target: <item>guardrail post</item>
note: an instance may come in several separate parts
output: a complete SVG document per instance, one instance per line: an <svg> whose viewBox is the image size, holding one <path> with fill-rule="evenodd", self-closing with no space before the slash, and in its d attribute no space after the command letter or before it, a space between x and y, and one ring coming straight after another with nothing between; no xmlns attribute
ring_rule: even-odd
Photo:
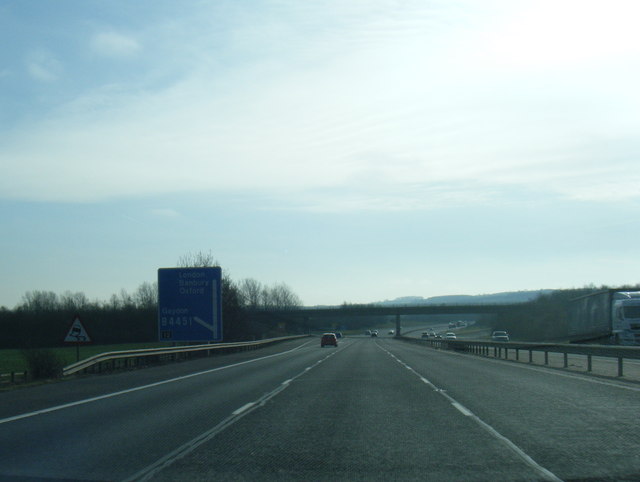
<svg viewBox="0 0 640 482"><path fill-rule="evenodd" d="M505 352L505 359L508 359L508 349L506 346L504 350Z"/></svg>
<svg viewBox="0 0 640 482"><path fill-rule="evenodd" d="M568 368L568 353L565 352L563 355L564 355L564 368Z"/></svg>
<svg viewBox="0 0 640 482"><path fill-rule="evenodd" d="M618 357L618 376L621 377L623 376L623 359L622 357Z"/></svg>
<svg viewBox="0 0 640 482"><path fill-rule="evenodd" d="M593 355L589 354L587 356L587 371L590 372L592 371L592 356Z"/></svg>
<svg viewBox="0 0 640 482"><path fill-rule="evenodd" d="M544 352L545 356L545 365L548 365L549 361L548 363L548 351L546 351Z"/></svg>
<svg viewBox="0 0 640 482"><path fill-rule="evenodd" d="M494 346L494 357L497 357L497 347Z"/></svg>
<svg viewBox="0 0 640 482"><path fill-rule="evenodd" d="M529 363L533 363L532 351L534 350L529 349Z"/></svg>
<svg viewBox="0 0 640 482"><path fill-rule="evenodd" d="M515 357L516 361L519 361L519 350L517 347L515 350Z"/></svg>

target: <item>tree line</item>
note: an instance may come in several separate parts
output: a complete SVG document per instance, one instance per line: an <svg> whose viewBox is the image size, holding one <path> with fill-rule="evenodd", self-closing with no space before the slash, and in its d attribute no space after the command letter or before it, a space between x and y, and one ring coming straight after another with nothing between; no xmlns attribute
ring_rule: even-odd
<svg viewBox="0 0 640 482"><path fill-rule="evenodd" d="M50 291L27 291L14 309L0 308L0 348L31 348L50 347L62 345L65 336L75 316L79 316L93 342L99 344L135 343L157 341L157 317L158 295L157 282L143 282L132 294L123 289L105 301L91 300L82 292L66 291L60 294ZM222 282L223 341L238 341L258 339L290 333L302 332L303 328L294 323L283 323L261 317L258 321L250 313L256 310L283 310L301 307L302 301L285 283L267 285L251 278L236 282L225 272ZM200 267L219 266L210 254L197 253L183 256L178 261L178 267Z"/></svg>
<svg viewBox="0 0 640 482"><path fill-rule="evenodd" d="M158 291L157 282L144 282L131 294L124 289L113 295L105 301L89 299L84 292L76 292L66 291L60 294L50 291L35 290L24 293L13 311L17 311L35 313L43 313L53 311L118 310L127 309L157 309L158 299ZM300 298L284 283L278 283L271 285L266 285L252 278L248 278L235 282L225 275L223 279L223 288L234 293L232 299L236 299L239 307L255 310L282 310L298 308L302 305ZM7 312L11 310L3 306L0 311Z"/></svg>
<svg viewBox="0 0 640 482"><path fill-rule="evenodd" d="M541 295L533 301L514 305L507 311L499 313L491 323L494 330L506 330L513 339L524 341L563 341L567 339L569 320L569 304L572 299L598 291L612 289L605 285L598 287L592 284L581 288L555 290L549 293ZM640 291L640 285L629 285L614 288L621 291Z"/></svg>

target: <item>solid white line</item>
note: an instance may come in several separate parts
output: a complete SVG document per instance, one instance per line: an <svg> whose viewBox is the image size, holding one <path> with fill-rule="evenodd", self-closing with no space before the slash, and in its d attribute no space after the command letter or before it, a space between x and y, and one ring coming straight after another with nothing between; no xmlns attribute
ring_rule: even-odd
<svg viewBox="0 0 640 482"><path fill-rule="evenodd" d="M562 480L550 471L540 465L516 445L488 424L472 413L471 417L486 430L505 444L525 461L530 466L541 473L548 480L556 482L562 482Z"/></svg>
<svg viewBox="0 0 640 482"><path fill-rule="evenodd" d="M187 375L128 389L110 393L90 398L68 403L35 411L0 419L0 424L7 423L35 416L69 408L102 400L159 386L223 370L270 358L284 355L295 351L312 342L308 342L293 349L279 353L249 360L225 366L207 370Z"/></svg>
<svg viewBox="0 0 640 482"><path fill-rule="evenodd" d="M287 385L291 383L293 379L290 379L286 380L283 382L282 381L282 385ZM305 371L307 371L306 369Z"/></svg>
<svg viewBox="0 0 640 482"><path fill-rule="evenodd" d="M462 413L472 419L493 436L502 442L508 447L528 465L539 473L547 480L555 482L561 482L563 481L547 469L540 465L515 444L501 434L488 424L475 415L443 390L436 387L414 370L410 368L415 375L424 382L435 388L435 391L450 401L453 406ZM377 346L391 356L389 351L379 345ZM395 358L399 363L407 367L399 358Z"/></svg>
<svg viewBox="0 0 640 482"><path fill-rule="evenodd" d="M485 362L500 364L504 364L507 362L511 362L508 366L522 369L529 370L582 381L633 391L640 392L640 387L627 385L613 381L608 381L599 379L592 375L582 374L578 372L574 373L562 372L559 368L546 367L543 365L531 365L526 362L511 360L506 360L466 354L444 351L437 351L442 355L465 357L474 356L477 360L481 360Z"/></svg>
<svg viewBox="0 0 640 482"><path fill-rule="evenodd" d="M551 374L562 377L585 381L587 382L618 388L633 391L640 392L640 387L629 386L618 383L592 378L588 375L564 373L552 368L548 368L525 365L524 362L519 362L515 361L512 366L538 372ZM488 359L484 361L499 363L501 362L498 360L494 360Z"/></svg>
<svg viewBox="0 0 640 482"><path fill-rule="evenodd" d="M470 416L473 414L463 406L457 402L453 402L452 405L457 409L464 415L466 416Z"/></svg>
<svg viewBox="0 0 640 482"><path fill-rule="evenodd" d="M236 416L242 413L255 405L255 402L249 402L238 409L232 412L232 415Z"/></svg>

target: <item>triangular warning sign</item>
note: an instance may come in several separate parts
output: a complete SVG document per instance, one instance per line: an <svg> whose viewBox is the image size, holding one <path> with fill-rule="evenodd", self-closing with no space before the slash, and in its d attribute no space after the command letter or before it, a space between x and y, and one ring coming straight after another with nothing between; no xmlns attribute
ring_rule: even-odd
<svg viewBox="0 0 640 482"><path fill-rule="evenodd" d="M90 343L91 341L90 337L82 324L80 318L76 316L63 342L70 343Z"/></svg>

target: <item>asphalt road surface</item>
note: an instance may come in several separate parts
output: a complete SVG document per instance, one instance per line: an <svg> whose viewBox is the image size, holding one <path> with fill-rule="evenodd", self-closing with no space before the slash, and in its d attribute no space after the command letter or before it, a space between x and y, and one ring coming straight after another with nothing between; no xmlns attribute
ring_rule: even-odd
<svg viewBox="0 0 640 482"><path fill-rule="evenodd" d="M320 348L317 337L289 342L260 350L108 375L88 377L0 394L0 480L459 480L640 480L640 384L435 350L385 337L342 339L337 348Z"/></svg>

